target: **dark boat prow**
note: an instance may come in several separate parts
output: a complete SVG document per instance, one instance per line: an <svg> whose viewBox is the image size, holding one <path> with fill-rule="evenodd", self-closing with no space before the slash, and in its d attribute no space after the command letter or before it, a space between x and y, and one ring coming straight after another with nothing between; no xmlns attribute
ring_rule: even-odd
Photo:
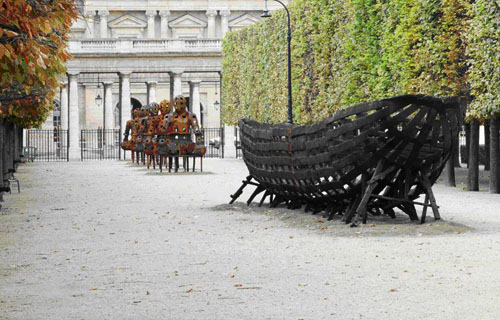
<svg viewBox="0 0 500 320"><path fill-rule="evenodd" d="M394 208L398 208L409 215L412 221L419 221L415 205L423 205L421 222L425 222L427 207L432 208L435 219L440 219L439 211L431 188L440 175L453 150L453 136L458 133L459 98L440 98L423 95L405 95L346 108L317 124L302 126L288 124L268 125L245 118L239 121L243 158L250 174L232 198L231 204L240 196L244 187L249 184L257 187L247 203L251 203L258 194L264 193L260 204L269 196L272 208L284 203L288 208L295 209L305 206L306 210L315 213L323 211L331 218L336 214L342 214L345 222L355 227L361 219L366 224L368 212L375 215L383 213L395 218ZM423 202L416 201L422 193L426 196Z"/></svg>

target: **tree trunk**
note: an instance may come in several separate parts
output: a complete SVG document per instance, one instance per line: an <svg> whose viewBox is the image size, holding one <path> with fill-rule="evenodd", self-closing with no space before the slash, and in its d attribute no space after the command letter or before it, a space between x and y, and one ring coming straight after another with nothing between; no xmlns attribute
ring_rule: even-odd
<svg viewBox="0 0 500 320"><path fill-rule="evenodd" d="M0 187L4 186L3 178L4 168L3 164L4 162L5 149L4 146L4 120L0 119ZM0 201L3 201L3 193L4 192L0 191Z"/></svg>
<svg viewBox="0 0 500 320"><path fill-rule="evenodd" d="M470 149L470 139L471 127L470 123L468 123L464 125L465 129L465 133L466 143L465 152L464 152L466 156L467 168L469 168L469 163L470 163L469 159Z"/></svg>
<svg viewBox="0 0 500 320"><path fill-rule="evenodd" d="M499 130L499 119L495 117L491 119L490 124L490 174L489 185L490 193L496 194L500 193L500 153Z"/></svg>
<svg viewBox="0 0 500 320"><path fill-rule="evenodd" d="M20 160L19 145L19 137L18 132L19 128L17 125L13 125L13 148L14 167Z"/></svg>
<svg viewBox="0 0 500 320"><path fill-rule="evenodd" d="M459 134L458 134L454 136L452 141L453 145L453 151L452 158L454 162L454 167L459 168L461 168L460 161L460 154L459 150L460 146L459 139L460 139Z"/></svg>
<svg viewBox="0 0 500 320"><path fill-rule="evenodd" d="M479 122L474 118L470 123L470 139L469 143L468 172L468 176L467 187L468 191L479 191Z"/></svg>
<svg viewBox="0 0 500 320"><path fill-rule="evenodd" d="M490 120L486 120L484 124L484 128L485 146L485 164L484 169L485 171L489 171L490 169Z"/></svg>
<svg viewBox="0 0 500 320"><path fill-rule="evenodd" d="M5 122L4 133L4 174L8 172L10 168L10 154L11 150L10 139L10 126L8 122Z"/></svg>
<svg viewBox="0 0 500 320"><path fill-rule="evenodd" d="M19 149L19 154L21 155L25 154L23 153L24 147L24 131L22 127L20 127L18 128L19 132L18 130Z"/></svg>
<svg viewBox="0 0 500 320"><path fill-rule="evenodd" d="M10 150L9 157L10 155L9 161L9 165L11 170L15 169L15 141L14 136L15 126L14 124L10 124L9 127L9 140Z"/></svg>
<svg viewBox="0 0 500 320"><path fill-rule="evenodd" d="M450 156L450 157L446 163L446 180L445 185L448 186L452 187L456 187L455 175L455 171L454 162L453 156Z"/></svg>

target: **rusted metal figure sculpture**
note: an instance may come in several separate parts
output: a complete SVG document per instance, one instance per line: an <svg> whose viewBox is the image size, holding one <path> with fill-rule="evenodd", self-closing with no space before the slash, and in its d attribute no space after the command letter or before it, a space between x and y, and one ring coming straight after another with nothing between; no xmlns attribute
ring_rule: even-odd
<svg viewBox="0 0 500 320"><path fill-rule="evenodd" d="M153 168L155 168L156 162L156 158L154 154L157 147L157 141L156 134L158 125L162 117L158 114L161 107L156 103L151 103L149 109L149 115L146 122L146 133L144 136L144 141L145 147L144 152L147 157L146 163L148 170L152 161L153 165Z"/></svg>
<svg viewBox="0 0 500 320"><path fill-rule="evenodd" d="M247 203L251 203L258 194L264 193L260 204L269 196L272 208L284 203L292 210L305 206L305 210L315 213L323 212L331 219L336 214L343 215L343 221L357 227L361 219L366 224L368 212L374 215L386 214L395 218L394 208L398 208L409 216L412 221L419 221L415 205L423 205L421 223L425 222L428 207L432 208L436 220L441 218L431 187L439 176L452 152L452 138L458 131L457 112L459 108L458 98L443 99L421 95L405 95L347 108L321 122L307 126L301 126L286 124L270 125L244 119L239 122L243 157L250 174L232 198L231 204L240 196L244 187L249 184L257 187ZM416 201L420 195L425 195L424 203Z"/></svg>
<svg viewBox="0 0 500 320"><path fill-rule="evenodd" d="M157 146L154 152L155 157L157 156L159 159L159 163L160 171L162 171L163 164L168 165L168 160L169 151L168 144L169 146L168 129L171 115L172 107L170 102L165 99L160 102L160 120L156 128L155 135L156 133Z"/></svg>
<svg viewBox="0 0 500 320"><path fill-rule="evenodd" d="M127 121L125 130L124 134L124 138L123 142L121 146L123 150L130 150L132 155L132 162L134 162L135 154L138 153L137 148L138 143L137 141L139 134L140 129L141 117L143 113L142 110L134 109L133 114L133 119ZM130 136L130 141L129 139Z"/></svg>
<svg viewBox="0 0 500 320"><path fill-rule="evenodd" d="M134 162L134 157L136 153L137 139L139 129L140 125L140 121L142 113L140 109L134 109L133 113L134 117L132 121L131 140L130 148L132 157L132 162Z"/></svg>
<svg viewBox="0 0 500 320"><path fill-rule="evenodd" d="M128 120L126 124L125 130L123 136L124 134L122 145L121 143L121 148L126 151L127 150L131 150L132 146L132 142L133 141L129 140L129 136L131 136L131 132L133 128L134 124L134 120Z"/></svg>
<svg viewBox="0 0 500 320"><path fill-rule="evenodd" d="M164 100L159 104L153 103L139 110L134 110L134 119L127 122L127 126L124 135L124 139L122 145L123 150L132 150L132 163L136 157L138 164L140 157L144 165L149 169L152 162L154 169L158 163L161 172L163 163L171 170L173 163L172 159L175 157L175 170L178 171L179 165L178 157L182 157L185 162L187 161L186 157L191 156L196 157L202 157L205 153L204 139L197 120L196 115L187 111L187 98L179 96L174 100L175 112L172 114L172 105L168 100ZM193 143L193 134L195 138Z"/></svg>
<svg viewBox="0 0 500 320"><path fill-rule="evenodd" d="M175 171L177 172L179 167L178 156L183 156L192 155L203 156L206 151L202 134L199 127L196 115L187 111L187 99L181 95L174 98L174 107L175 111L169 120L168 132L169 146L169 151L171 155L175 155ZM193 142L192 135L195 134L195 142Z"/></svg>
<svg viewBox="0 0 500 320"><path fill-rule="evenodd" d="M140 161L144 164L145 163L144 152L145 145L144 144L144 136L146 132L146 127L148 111L146 108L142 107L139 111L139 116L136 121L136 124L138 128L135 147L136 159L138 165Z"/></svg>

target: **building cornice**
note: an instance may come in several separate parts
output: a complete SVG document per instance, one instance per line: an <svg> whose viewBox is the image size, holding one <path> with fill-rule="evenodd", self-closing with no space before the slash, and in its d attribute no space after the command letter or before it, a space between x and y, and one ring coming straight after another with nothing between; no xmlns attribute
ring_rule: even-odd
<svg viewBox="0 0 500 320"><path fill-rule="evenodd" d="M87 0L85 6L85 10L91 11L98 10L118 11L157 10L184 11L196 11L219 10L242 11L262 11L264 8L264 0L244 0L240 1L228 0L188 0L171 0L167 1L163 0L122 0L118 1L100 0ZM269 10L276 10L281 8L281 5L269 0L268 5ZM292 1L287 0L282 0L286 4Z"/></svg>

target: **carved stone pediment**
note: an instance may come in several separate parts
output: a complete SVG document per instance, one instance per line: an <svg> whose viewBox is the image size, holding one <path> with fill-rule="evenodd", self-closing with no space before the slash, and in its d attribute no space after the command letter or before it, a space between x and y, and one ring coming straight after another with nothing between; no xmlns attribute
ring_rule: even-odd
<svg viewBox="0 0 500 320"><path fill-rule="evenodd" d="M137 38L142 37L144 30L147 26L147 22L132 15L129 14L125 14L109 22L107 26L111 29L112 37L115 38Z"/></svg>
<svg viewBox="0 0 500 320"><path fill-rule="evenodd" d="M259 21L259 19L251 14L246 13L244 14L239 16L229 22L229 28L232 30L238 30L245 27L252 25Z"/></svg>
<svg viewBox="0 0 500 320"><path fill-rule="evenodd" d="M173 37L180 38L196 38L203 37L204 30L207 26L206 22L190 14L186 14L173 20L169 23L169 27L172 29L172 33Z"/></svg>

